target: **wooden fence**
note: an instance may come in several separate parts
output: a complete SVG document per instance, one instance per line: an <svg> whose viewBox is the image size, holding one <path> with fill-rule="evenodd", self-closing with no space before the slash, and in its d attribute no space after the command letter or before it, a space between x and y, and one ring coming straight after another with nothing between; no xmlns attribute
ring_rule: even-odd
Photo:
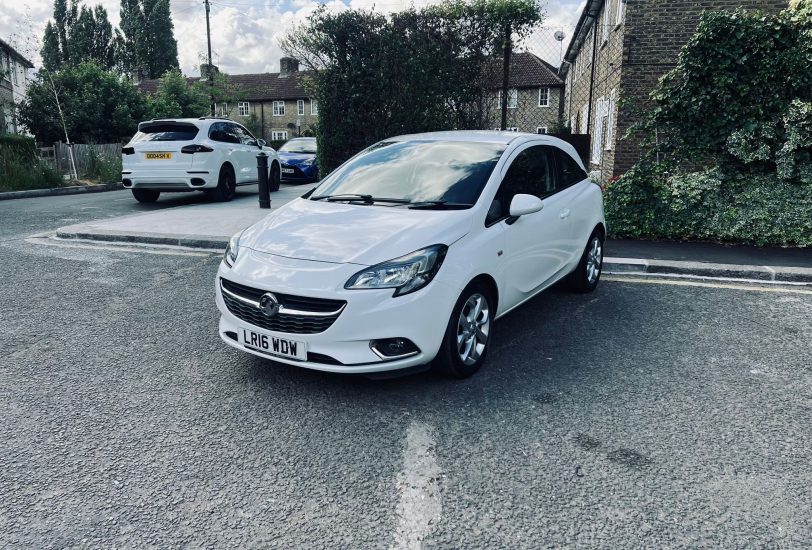
<svg viewBox="0 0 812 550"><path fill-rule="evenodd" d="M121 143L105 144L74 144L68 145L58 141L51 147L40 147L41 158L52 165L60 173L68 175L72 174L69 151L71 147L77 172L79 179L94 178L99 177L100 165L104 165L109 172L109 165L121 162L122 147Z"/></svg>

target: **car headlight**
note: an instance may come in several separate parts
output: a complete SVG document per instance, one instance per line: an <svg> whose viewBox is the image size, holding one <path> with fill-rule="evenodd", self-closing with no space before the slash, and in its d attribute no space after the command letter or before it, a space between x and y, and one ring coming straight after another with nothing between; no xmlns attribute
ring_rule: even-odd
<svg viewBox="0 0 812 550"><path fill-rule="evenodd" d="M345 289L374 289L395 288L394 296L400 296L420 289L429 284L440 268L448 248L446 245L439 244L427 247L406 255L365 269L357 273L349 279L345 285Z"/></svg>
<svg viewBox="0 0 812 550"><path fill-rule="evenodd" d="M242 231L232 237L229 242L226 248L223 259L224 263L229 267L232 267L238 256L239 252L239 241L242 235Z"/></svg>
<svg viewBox="0 0 812 550"><path fill-rule="evenodd" d="M302 161L302 163L303 166L309 166L313 165L316 161L316 159L314 158L309 158Z"/></svg>

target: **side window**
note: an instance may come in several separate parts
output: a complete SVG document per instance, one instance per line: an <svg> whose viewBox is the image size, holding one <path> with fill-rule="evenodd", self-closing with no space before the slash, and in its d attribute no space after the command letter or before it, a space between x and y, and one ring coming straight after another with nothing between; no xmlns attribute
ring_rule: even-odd
<svg viewBox="0 0 812 550"><path fill-rule="evenodd" d="M250 133L247 129L239 125L234 124L234 133L239 139L241 144L250 145L256 145L256 141L254 137Z"/></svg>
<svg viewBox="0 0 812 550"><path fill-rule="evenodd" d="M559 179L559 190L578 183L582 181L588 177L586 173L568 153L560 149L556 148L556 152L558 160Z"/></svg>
<svg viewBox="0 0 812 550"><path fill-rule="evenodd" d="M510 202L516 194L528 194L543 198L555 192L555 180L552 162L548 146L531 146L520 153L513 161L502 181L498 192L489 210L486 222L487 226L509 215Z"/></svg>
<svg viewBox="0 0 812 550"><path fill-rule="evenodd" d="M242 144L242 138L241 140L242 133L237 125L230 123L224 123L225 135L225 141L229 143L238 144Z"/></svg>
<svg viewBox="0 0 812 550"><path fill-rule="evenodd" d="M225 123L219 122L211 125L209 129L209 133L208 135L211 140L221 142L229 142L226 133Z"/></svg>

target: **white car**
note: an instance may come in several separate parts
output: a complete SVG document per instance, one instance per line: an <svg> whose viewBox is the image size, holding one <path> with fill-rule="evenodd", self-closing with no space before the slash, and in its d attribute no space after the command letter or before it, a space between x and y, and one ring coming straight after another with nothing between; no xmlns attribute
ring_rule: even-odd
<svg viewBox="0 0 812 550"><path fill-rule="evenodd" d="M161 192L204 191L217 201L228 201L233 198L237 186L254 184L258 182L257 155L262 151L268 154L269 184L272 191L279 189L280 164L275 151L256 138L242 125L226 119L204 117L200 118L153 120L140 123L136 134L122 150L122 181L125 188L131 189L134 196L139 202L155 202Z"/></svg>
<svg viewBox="0 0 812 550"><path fill-rule="evenodd" d="M595 290L601 274L603 244L606 233L601 189L590 181L573 147L558 139L534 134L465 131L432 133L395 137L369 147L332 172L318 187L282 207L231 239L216 277L216 301L220 311L219 334L226 343L241 350L288 364L332 372L369 373L421 367L431 362L454 377L469 377L483 364L493 335L494 321L563 278L568 278L575 289L585 292Z"/></svg>

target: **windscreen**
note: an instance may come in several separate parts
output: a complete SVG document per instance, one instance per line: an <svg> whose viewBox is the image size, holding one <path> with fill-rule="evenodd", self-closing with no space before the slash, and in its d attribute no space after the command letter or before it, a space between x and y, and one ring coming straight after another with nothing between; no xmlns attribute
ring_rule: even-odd
<svg viewBox="0 0 812 550"><path fill-rule="evenodd" d="M197 135L198 129L194 124L184 123L161 122L159 123L143 123L139 125L139 131L133 139L132 142L157 141L192 141Z"/></svg>
<svg viewBox="0 0 812 550"><path fill-rule="evenodd" d="M284 152L309 154L315 154L317 150L316 140L290 140L281 146L278 150Z"/></svg>
<svg viewBox="0 0 812 550"><path fill-rule="evenodd" d="M327 178L311 197L316 199L330 195L357 194L408 200L412 202L435 201L473 205L480 195L504 149L502 144L456 141L423 141L384 142L376 144L352 159Z"/></svg>

